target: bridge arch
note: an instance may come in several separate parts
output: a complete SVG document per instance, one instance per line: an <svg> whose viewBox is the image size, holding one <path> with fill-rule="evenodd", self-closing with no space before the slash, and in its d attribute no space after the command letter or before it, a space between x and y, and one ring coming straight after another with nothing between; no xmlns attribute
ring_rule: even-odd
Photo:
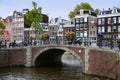
<svg viewBox="0 0 120 80"><path fill-rule="evenodd" d="M80 63L82 68L84 68L84 66L83 62L81 58L78 54L79 53L77 53L73 50L70 49L66 47L48 47L44 48L43 50L41 50L37 53L36 54L33 59L33 63L32 61L33 65L34 66L47 65L48 64L48 65L52 63L56 63L54 64L59 63L57 64L61 63L62 59L61 61L62 57L62 56L65 52L69 52L73 55L78 59ZM47 64L45 64L46 62Z"/></svg>

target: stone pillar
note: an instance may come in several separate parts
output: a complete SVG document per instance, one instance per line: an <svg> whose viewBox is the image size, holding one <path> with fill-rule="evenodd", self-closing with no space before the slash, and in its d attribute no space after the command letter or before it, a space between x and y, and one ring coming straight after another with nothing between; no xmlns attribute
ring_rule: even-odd
<svg viewBox="0 0 120 80"><path fill-rule="evenodd" d="M85 71L83 71L87 74L89 74L89 56L88 52L89 54L89 49L87 47L85 50Z"/></svg>
<svg viewBox="0 0 120 80"><path fill-rule="evenodd" d="M27 48L26 57L26 62L25 66L28 67L32 67L32 47L25 47Z"/></svg>

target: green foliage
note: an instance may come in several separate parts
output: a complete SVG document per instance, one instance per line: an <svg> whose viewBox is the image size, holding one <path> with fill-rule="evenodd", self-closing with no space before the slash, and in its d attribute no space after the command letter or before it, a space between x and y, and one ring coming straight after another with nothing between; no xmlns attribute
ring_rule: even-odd
<svg viewBox="0 0 120 80"><path fill-rule="evenodd" d="M3 34L4 32L5 26L1 20L1 16L0 19L0 34Z"/></svg>
<svg viewBox="0 0 120 80"><path fill-rule="evenodd" d="M43 31L43 27L41 26L39 22L35 22L37 23L33 22L31 25L35 33ZM35 27L36 25L36 29Z"/></svg>
<svg viewBox="0 0 120 80"><path fill-rule="evenodd" d="M86 2L82 2L80 5L80 9L82 9L94 11L94 10L90 4Z"/></svg>
<svg viewBox="0 0 120 80"><path fill-rule="evenodd" d="M98 11L99 9L94 10L92 6L88 3L87 2L84 2L80 3L80 4L76 6L74 10L70 12L68 16L69 16L69 18L73 19L79 10L81 10L81 9L94 11L98 13Z"/></svg>
<svg viewBox="0 0 120 80"><path fill-rule="evenodd" d="M75 12L71 11L69 14L69 18L73 19L75 16Z"/></svg>
<svg viewBox="0 0 120 80"><path fill-rule="evenodd" d="M32 25L33 28L36 34L36 30L38 26L41 27L39 26L41 21L42 21L42 13L41 15L42 8L40 7L37 8L37 6L36 2L33 1L32 3L33 5L33 9L32 10L27 13L29 14L26 14L26 15L25 19L26 17L25 23L28 25Z"/></svg>
<svg viewBox="0 0 120 80"><path fill-rule="evenodd" d="M115 59L116 62L120 62L120 58L118 57L116 58Z"/></svg>
<svg viewBox="0 0 120 80"><path fill-rule="evenodd" d="M37 4L34 0L32 3L35 10L37 8Z"/></svg>
<svg viewBox="0 0 120 80"><path fill-rule="evenodd" d="M100 10L99 9L95 9L96 14L99 14Z"/></svg>
<svg viewBox="0 0 120 80"><path fill-rule="evenodd" d="M44 33L42 34L41 35L41 39L45 41L49 39L49 34L48 33Z"/></svg>
<svg viewBox="0 0 120 80"><path fill-rule="evenodd" d="M65 34L65 38L71 40L73 40L75 37L75 33L73 32L68 32Z"/></svg>
<svg viewBox="0 0 120 80"><path fill-rule="evenodd" d="M115 60L116 62L120 62L120 51L118 50L116 50L115 53L116 57Z"/></svg>

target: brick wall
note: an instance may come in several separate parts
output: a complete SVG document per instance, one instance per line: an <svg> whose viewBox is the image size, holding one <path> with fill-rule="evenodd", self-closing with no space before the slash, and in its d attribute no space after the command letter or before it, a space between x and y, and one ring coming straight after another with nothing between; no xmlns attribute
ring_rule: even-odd
<svg viewBox="0 0 120 80"><path fill-rule="evenodd" d="M0 50L0 67L10 66L9 65L9 51L7 50Z"/></svg>
<svg viewBox="0 0 120 80"><path fill-rule="evenodd" d="M4 49L0 50L0 67L13 66L22 66L20 65L24 66L26 63L26 51L28 51L24 48L25 49L21 48L23 49Z"/></svg>
<svg viewBox="0 0 120 80"><path fill-rule="evenodd" d="M119 76L119 78L118 80L120 80L120 70L119 67L120 69L120 64L116 64L115 58L115 54L112 54L114 53L109 51L95 50L91 49L89 52L89 62L90 66L89 69L91 73L91 74L96 75L104 76L107 77L114 78L115 80L116 74L116 69L119 73L119 75L117 73L117 76Z"/></svg>

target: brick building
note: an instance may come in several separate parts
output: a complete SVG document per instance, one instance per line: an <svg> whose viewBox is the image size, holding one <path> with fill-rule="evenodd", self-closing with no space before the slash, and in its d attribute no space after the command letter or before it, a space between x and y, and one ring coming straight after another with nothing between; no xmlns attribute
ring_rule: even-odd
<svg viewBox="0 0 120 80"><path fill-rule="evenodd" d="M2 23L3 22L5 26L4 35L3 33L4 38L2 37L0 37L4 39L1 39L5 42L12 43L13 39L13 29L12 31L13 27L12 20L12 16L8 16L6 19L2 19Z"/></svg>
<svg viewBox="0 0 120 80"><path fill-rule="evenodd" d="M89 10L84 10L80 9L82 10L78 11L77 15L75 15L75 29L76 39L80 39L79 38L82 40L83 46L86 41L88 45L94 45L95 46L97 42L97 35L96 37L97 33L97 29L95 25L94 25L97 21L97 14L96 13Z"/></svg>
<svg viewBox="0 0 120 80"><path fill-rule="evenodd" d="M104 10L103 8L102 12L101 10L98 16L97 17L98 27L97 32L98 30L98 34L101 33L102 33L104 38L103 39L103 43L106 45L108 45L112 42L114 42L114 46L116 43L116 39L120 38L120 33L119 35L120 31L120 8L114 7L111 9L109 8L108 10Z"/></svg>

